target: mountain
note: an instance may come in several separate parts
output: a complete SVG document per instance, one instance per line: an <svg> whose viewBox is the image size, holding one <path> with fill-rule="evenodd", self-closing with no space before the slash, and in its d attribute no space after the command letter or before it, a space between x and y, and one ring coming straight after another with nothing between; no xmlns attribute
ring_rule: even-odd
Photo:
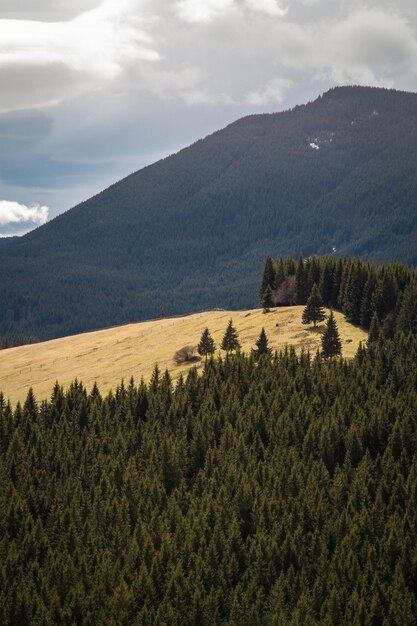
<svg viewBox="0 0 417 626"><path fill-rule="evenodd" d="M12 242L16 241L18 238L18 236L8 236L4 237L0 237L0 247L7 245Z"/></svg>
<svg viewBox="0 0 417 626"><path fill-rule="evenodd" d="M0 334L19 331L47 338L159 316L202 310L212 307L247 308L257 304L259 280L265 256L326 254L353 255L379 262L399 260L415 265L417 261L417 94L375 88L345 87L331 90L313 102L282 113L247 116L178 153L133 174L43 226L0 249L0 276L3 297L0 302Z"/></svg>

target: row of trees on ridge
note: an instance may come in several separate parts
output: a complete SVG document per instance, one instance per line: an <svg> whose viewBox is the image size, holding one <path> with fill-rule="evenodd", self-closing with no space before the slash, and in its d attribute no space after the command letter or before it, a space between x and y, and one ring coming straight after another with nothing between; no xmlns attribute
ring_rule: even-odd
<svg viewBox="0 0 417 626"><path fill-rule="evenodd" d="M337 259L333 257L314 257L300 258L297 263L292 257L279 258L274 262L271 257L267 257L263 273L260 290L260 303L263 308L285 305L305 305L315 285L315 295L319 292L324 306L342 311L349 321L366 329L370 328L374 314L386 338L394 337L396 332L417 332L417 272L400 263L394 263L380 266L357 259Z"/></svg>

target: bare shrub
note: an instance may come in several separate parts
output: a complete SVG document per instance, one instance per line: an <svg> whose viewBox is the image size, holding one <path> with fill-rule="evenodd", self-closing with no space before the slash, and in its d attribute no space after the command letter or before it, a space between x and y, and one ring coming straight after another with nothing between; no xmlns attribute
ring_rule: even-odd
<svg viewBox="0 0 417 626"><path fill-rule="evenodd" d="M201 360L201 358L196 352L197 349L196 346L189 345L183 347L177 351L175 353L173 357L174 362L178 365L185 363L197 362Z"/></svg>
<svg viewBox="0 0 417 626"><path fill-rule="evenodd" d="M286 277L284 281L278 289L274 292L273 299L277 306L288 306L293 304L294 295L295 289L295 276L291 275Z"/></svg>

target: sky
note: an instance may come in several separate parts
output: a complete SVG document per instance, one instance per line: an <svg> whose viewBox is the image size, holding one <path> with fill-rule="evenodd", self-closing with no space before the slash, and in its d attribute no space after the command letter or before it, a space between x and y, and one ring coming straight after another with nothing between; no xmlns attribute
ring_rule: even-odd
<svg viewBox="0 0 417 626"><path fill-rule="evenodd" d="M350 84L373 85L417 92L417 3L413 0L380 0L373 2L358 0L50 0L0 0L0 236L22 234L88 198L128 174L173 153L246 114L284 110L312 100L333 86Z"/></svg>

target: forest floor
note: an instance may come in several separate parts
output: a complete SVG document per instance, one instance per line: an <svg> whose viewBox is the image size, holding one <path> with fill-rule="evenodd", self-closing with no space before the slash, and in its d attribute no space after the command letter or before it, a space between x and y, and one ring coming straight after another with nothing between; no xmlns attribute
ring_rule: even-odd
<svg viewBox="0 0 417 626"><path fill-rule="evenodd" d="M287 344L294 345L297 350L305 349L314 354L320 346L320 339L325 323L316 328L301 324L302 306L274 308L265 315L261 309L234 311L214 311L138 323L61 338L41 343L2 350L0 356L0 389L13 404L25 400L28 390L31 386L38 401L49 398L56 380L66 388L76 377L90 390L96 381L102 394L117 386L123 378L127 385L132 375L137 383L142 378L149 379L156 363L162 371L169 370L174 381L196 363L177 366L172 358L176 351L186 345L197 345L204 329L208 327L215 341L219 354L219 346L230 318L239 333L239 340L244 351L248 352L254 347L262 327L264 327L272 349L280 351ZM366 341L367 335L363 330L348 323L341 313L334 312L341 338L343 356L347 358L354 357L360 341Z"/></svg>

